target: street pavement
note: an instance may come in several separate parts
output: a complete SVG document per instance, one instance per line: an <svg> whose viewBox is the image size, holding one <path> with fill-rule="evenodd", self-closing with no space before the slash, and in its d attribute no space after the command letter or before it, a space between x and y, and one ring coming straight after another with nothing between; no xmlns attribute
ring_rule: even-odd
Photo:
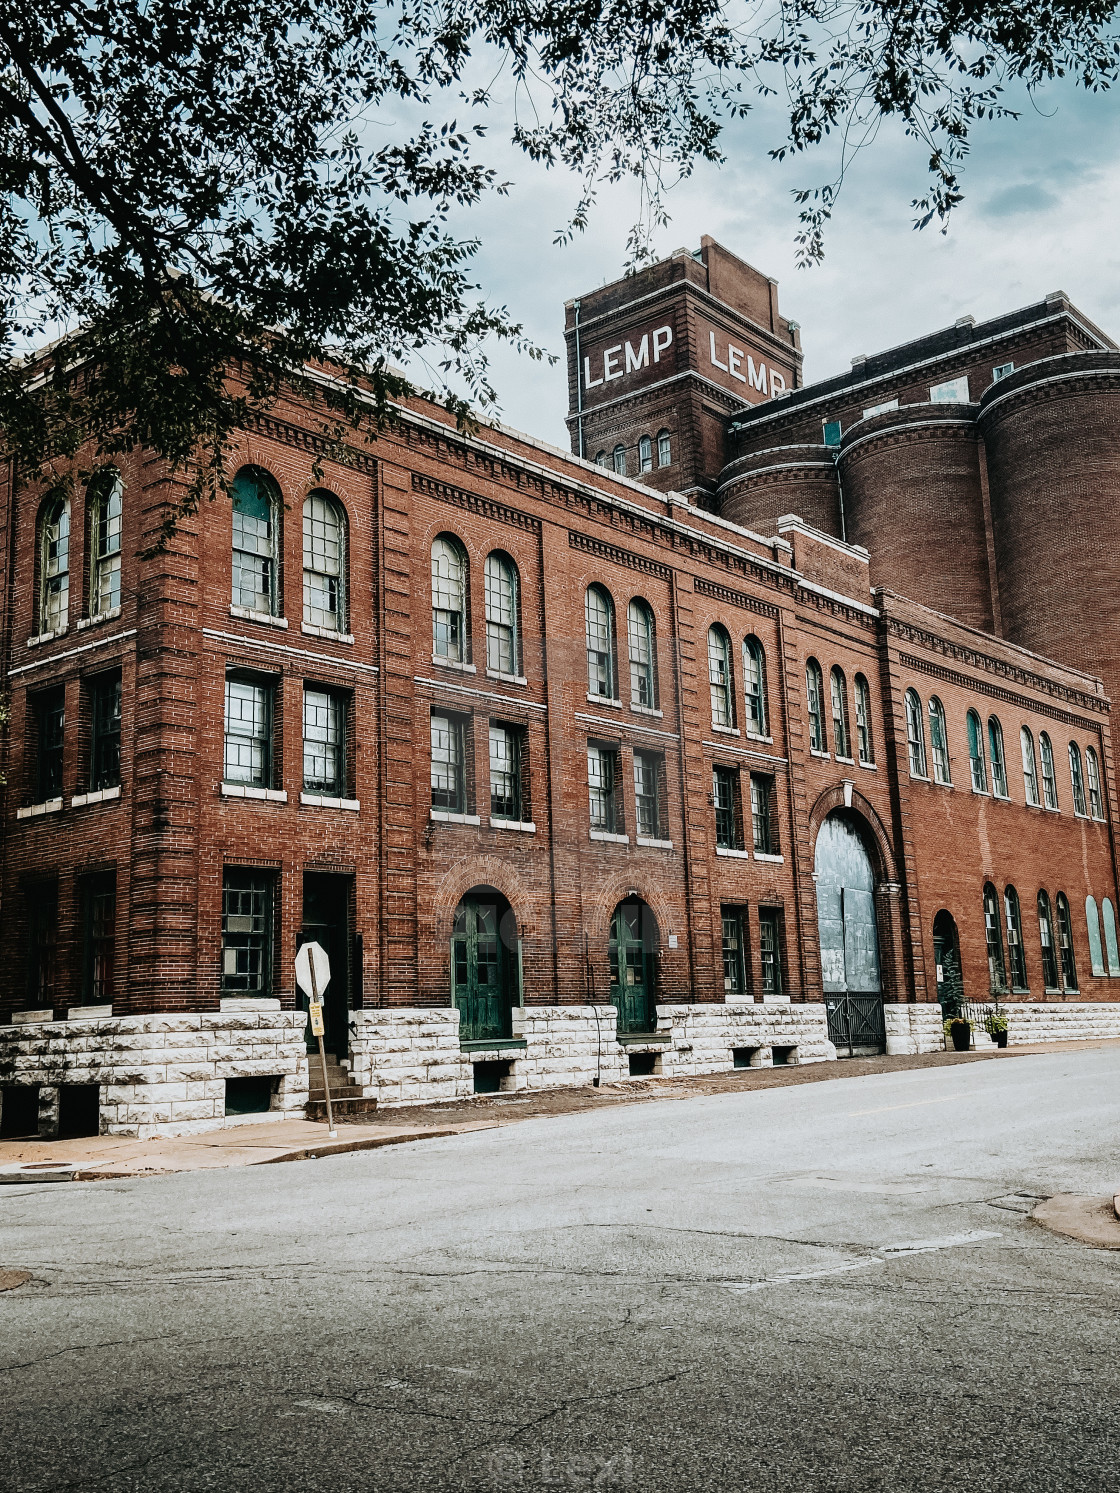
<svg viewBox="0 0 1120 1493"><path fill-rule="evenodd" d="M33 1271L31 1283L0 1294L0 1485L6 1490L377 1490L701 1489L706 1490L1106 1490L1120 1482L1119 1256L1048 1233L1028 1216L1038 1198L1060 1192L1103 1196L1117 1190L1120 1049L1111 1047L618 1107L313 1161L147 1178L0 1189L0 1269Z"/></svg>

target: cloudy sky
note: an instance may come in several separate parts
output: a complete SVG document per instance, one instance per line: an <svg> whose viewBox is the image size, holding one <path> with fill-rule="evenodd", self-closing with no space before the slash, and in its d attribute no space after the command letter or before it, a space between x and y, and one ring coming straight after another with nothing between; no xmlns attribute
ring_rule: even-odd
<svg viewBox="0 0 1120 1493"><path fill-rule="evenodd" d="M944 236L934 227L914 233L909 202L925 188L923 152L899 132L887 131L865 152L845 183L820 268L799 270L794 262L797 213L790 189L829 179L833 159L809 156L781 168L767 159L777 122L757 114L725 135L726 165L704 168L671 194L672 223L658 235L658 252L697 247L704 232L779 280L781 310L801 322L807 381L848 368L852 356L888 347L973 313L979 320L1064 289L1089 317L1120 341L1120 94L1092 96L1060 83L1034 101L1022 100L1023 118L978 127L964 181L966 198ZM620 275L636 198L625 188L603 196L585 235L567 248L554 247L551 239L578 197L575 181L537 168L492 138L486 154L513 183L510 195L474 210L460 226L483 240L476 264L479 282L492 303L505 304L535 341L562 356L563 301ZM550 368L498 347L492 356L503 420L527 432L566 448L566 388L562 363Z"/></svg>

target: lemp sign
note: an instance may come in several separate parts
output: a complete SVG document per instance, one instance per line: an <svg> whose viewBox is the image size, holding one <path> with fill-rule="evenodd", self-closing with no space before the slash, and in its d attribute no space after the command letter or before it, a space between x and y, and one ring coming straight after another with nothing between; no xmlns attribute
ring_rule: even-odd
<svg viewBox="0 0 1120 1493"><path fill-rule="evenodd" d="M673 326L664 325L642 335L636 343L628 340L614 344L595 356L595 370L593 374L591 355L584 357L583 377L585 391L601 387L658 364L674 342ZM709 367L765 396L777 396L785 393L787 387L784 375L760 359L756 361L746 349L737 346L727 338L709 329L707 350Z"/></svg>
<svg viewBox="0 0 1120 1493"><path fill-rule="evenodd" d="M592 378L590 357L584 357L585 388L590 389L622 378L631 373L650 366L652 338L652 363L659 363L662 355L673 342L672 326L666 325L643 335L636 348L629 340L605 349L603 353L603 370L601 376Z"/></svg>

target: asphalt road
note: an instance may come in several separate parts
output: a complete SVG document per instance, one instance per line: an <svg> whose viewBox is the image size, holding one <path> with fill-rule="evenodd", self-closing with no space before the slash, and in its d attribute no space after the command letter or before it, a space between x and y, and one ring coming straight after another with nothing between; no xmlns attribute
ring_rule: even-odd
<svg viewBox="0 0 1120 1493"><path fill-rule="evenodd" d="M1026 1216L1035 1197L1060 1191L1103 1194L1119 1181L1120 1049L1107 1048L649 1104L526 1122L466 1136L310 1162L146 1180L0 1189L0 1267L33 1269L35 1283L0 1295L0 1485L6 1490L538 1490L542 1489L1107 1490L1120 1484L1120 1257L1053 1236Z"/></svg>

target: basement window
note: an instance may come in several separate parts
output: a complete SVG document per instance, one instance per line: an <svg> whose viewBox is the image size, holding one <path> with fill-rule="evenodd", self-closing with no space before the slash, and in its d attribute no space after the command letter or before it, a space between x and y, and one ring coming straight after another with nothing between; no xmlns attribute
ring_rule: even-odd
<svg viewBox="0 0 1120 1493"><path fill-rule="evenodd" d="M273 1096L279 1086L279 1076L265 1075L226 1078L225 1111L226 1116L265 1113L270 1110Z"/></svg>
<svg viewBox="0 0 1120 1493"><path fill-rule="evenodd" d="M660 1071L660 1053L653 1051L629 1053L628 1058L629 1077L642 1077L654 1075Z"/></svg>

